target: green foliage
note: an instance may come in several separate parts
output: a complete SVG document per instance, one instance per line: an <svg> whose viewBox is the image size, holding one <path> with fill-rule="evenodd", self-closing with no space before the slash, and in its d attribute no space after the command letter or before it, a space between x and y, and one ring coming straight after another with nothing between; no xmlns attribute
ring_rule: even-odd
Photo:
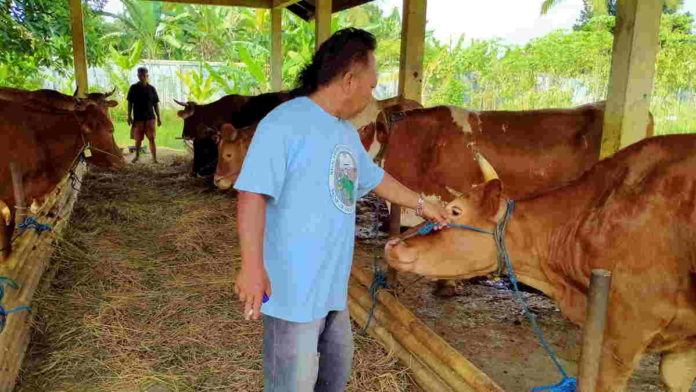
<svg viewBox="0 0 696 392"><path fill-rule="evenodd" d="M189 92L187 99L190 101L201 102L208 102L213 95L218 91L218 87L213 85L213 78L204 74L202 65L197 71L192 71L185 73L177 70L177 75L187 88Z"/></svg>

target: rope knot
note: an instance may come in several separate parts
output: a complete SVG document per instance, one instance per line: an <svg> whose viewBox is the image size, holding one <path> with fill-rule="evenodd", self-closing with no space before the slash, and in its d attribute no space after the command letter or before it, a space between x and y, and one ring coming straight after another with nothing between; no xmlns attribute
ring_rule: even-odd
<svg viewBox="0 0 696 392"><path fill-rule="evenodd" d="M29 217L23 222L18 224L17 227L23 229L35 229L38 236L45 231L51 231L52 229L51 225L38 223L34 217Z"/></svg>

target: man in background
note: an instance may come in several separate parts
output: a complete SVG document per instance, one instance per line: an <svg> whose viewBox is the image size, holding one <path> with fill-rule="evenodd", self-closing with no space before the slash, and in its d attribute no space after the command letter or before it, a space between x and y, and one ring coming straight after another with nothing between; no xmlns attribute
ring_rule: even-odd
<svg viewBox="0 0 696 392"><path fill-rule="evenodd" d="M161 118L158 106L159 100L156 90L153 86L148 83L148 71L144 66L137 69L139 82L132 84L127 95L128 105L128 117L127 122L131 127L131 138L135 140L136 155L132 162L136 163L139 159L141 144L144 137L148 138L150 149L153 159L153 163L157 163L155 137L156 133L155 122L155 114L157 121L157 126L161 126Z"/></svg>

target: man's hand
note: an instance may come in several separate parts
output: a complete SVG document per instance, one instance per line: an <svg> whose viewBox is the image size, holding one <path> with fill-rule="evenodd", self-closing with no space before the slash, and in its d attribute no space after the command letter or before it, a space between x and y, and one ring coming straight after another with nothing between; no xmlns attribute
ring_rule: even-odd
<svg viewBox="0 0 696 392"><path fill-rule="evenodd" d="M158 117L157 120L157 126L160 127L161 127L162 123L161 118Z"/></svg>
<svg viewBox="0 0 696 392"><path fill-rule="evenodd" d="M450 223L450 218L449 214L445 208L440 204L427 201L424 201L423 206L423 218L433 222L437 223L441 226L444 226Z"/></svg>
<svg viewBox="0 0 696 392"><path fill-rule="evenodd" d="M130 127L132 125L133 121L132 122L132 117L129 116L127 119L127 123Z"/></svg>
<svg viewBox="0 0 696 392"><path fill-rule="evenodd" d="M235 292L239 297L241 301L245 303L244 310L244 316L245 320L258 320L260 315L260 309L264 294L271 297L271 288L270 281L264 268L247 268L243 267L237 277L235 284Z"/></svg>

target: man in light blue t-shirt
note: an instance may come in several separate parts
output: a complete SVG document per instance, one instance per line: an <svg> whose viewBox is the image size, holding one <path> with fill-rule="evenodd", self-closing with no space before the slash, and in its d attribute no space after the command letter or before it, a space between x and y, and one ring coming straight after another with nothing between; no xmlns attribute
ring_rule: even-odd
<svg viewBox="0 0 696 392"><path fill-rule="evenodd" d="M362 111L371 100L377 77L374 53L376 43L374 37L366 31L351 28L338 31L321 46L300 76L299 96L277 107L259 123L234 188L240 191L238 202L238 224L242 255L242 266L234 289L245 304L245 316L256 319L264 313L264 392L343 391L349 379L353 352L351 328L347 308L347 289L354 248L355 211L356 200L374 189L379 196L394 203L417 210L425 218L442 223L447 222L447 214L442 206L425 202L419 195L400 184L374 163L362 146L355 128L347 120ZM262 304L264 293L270 300Z"/></svg>

